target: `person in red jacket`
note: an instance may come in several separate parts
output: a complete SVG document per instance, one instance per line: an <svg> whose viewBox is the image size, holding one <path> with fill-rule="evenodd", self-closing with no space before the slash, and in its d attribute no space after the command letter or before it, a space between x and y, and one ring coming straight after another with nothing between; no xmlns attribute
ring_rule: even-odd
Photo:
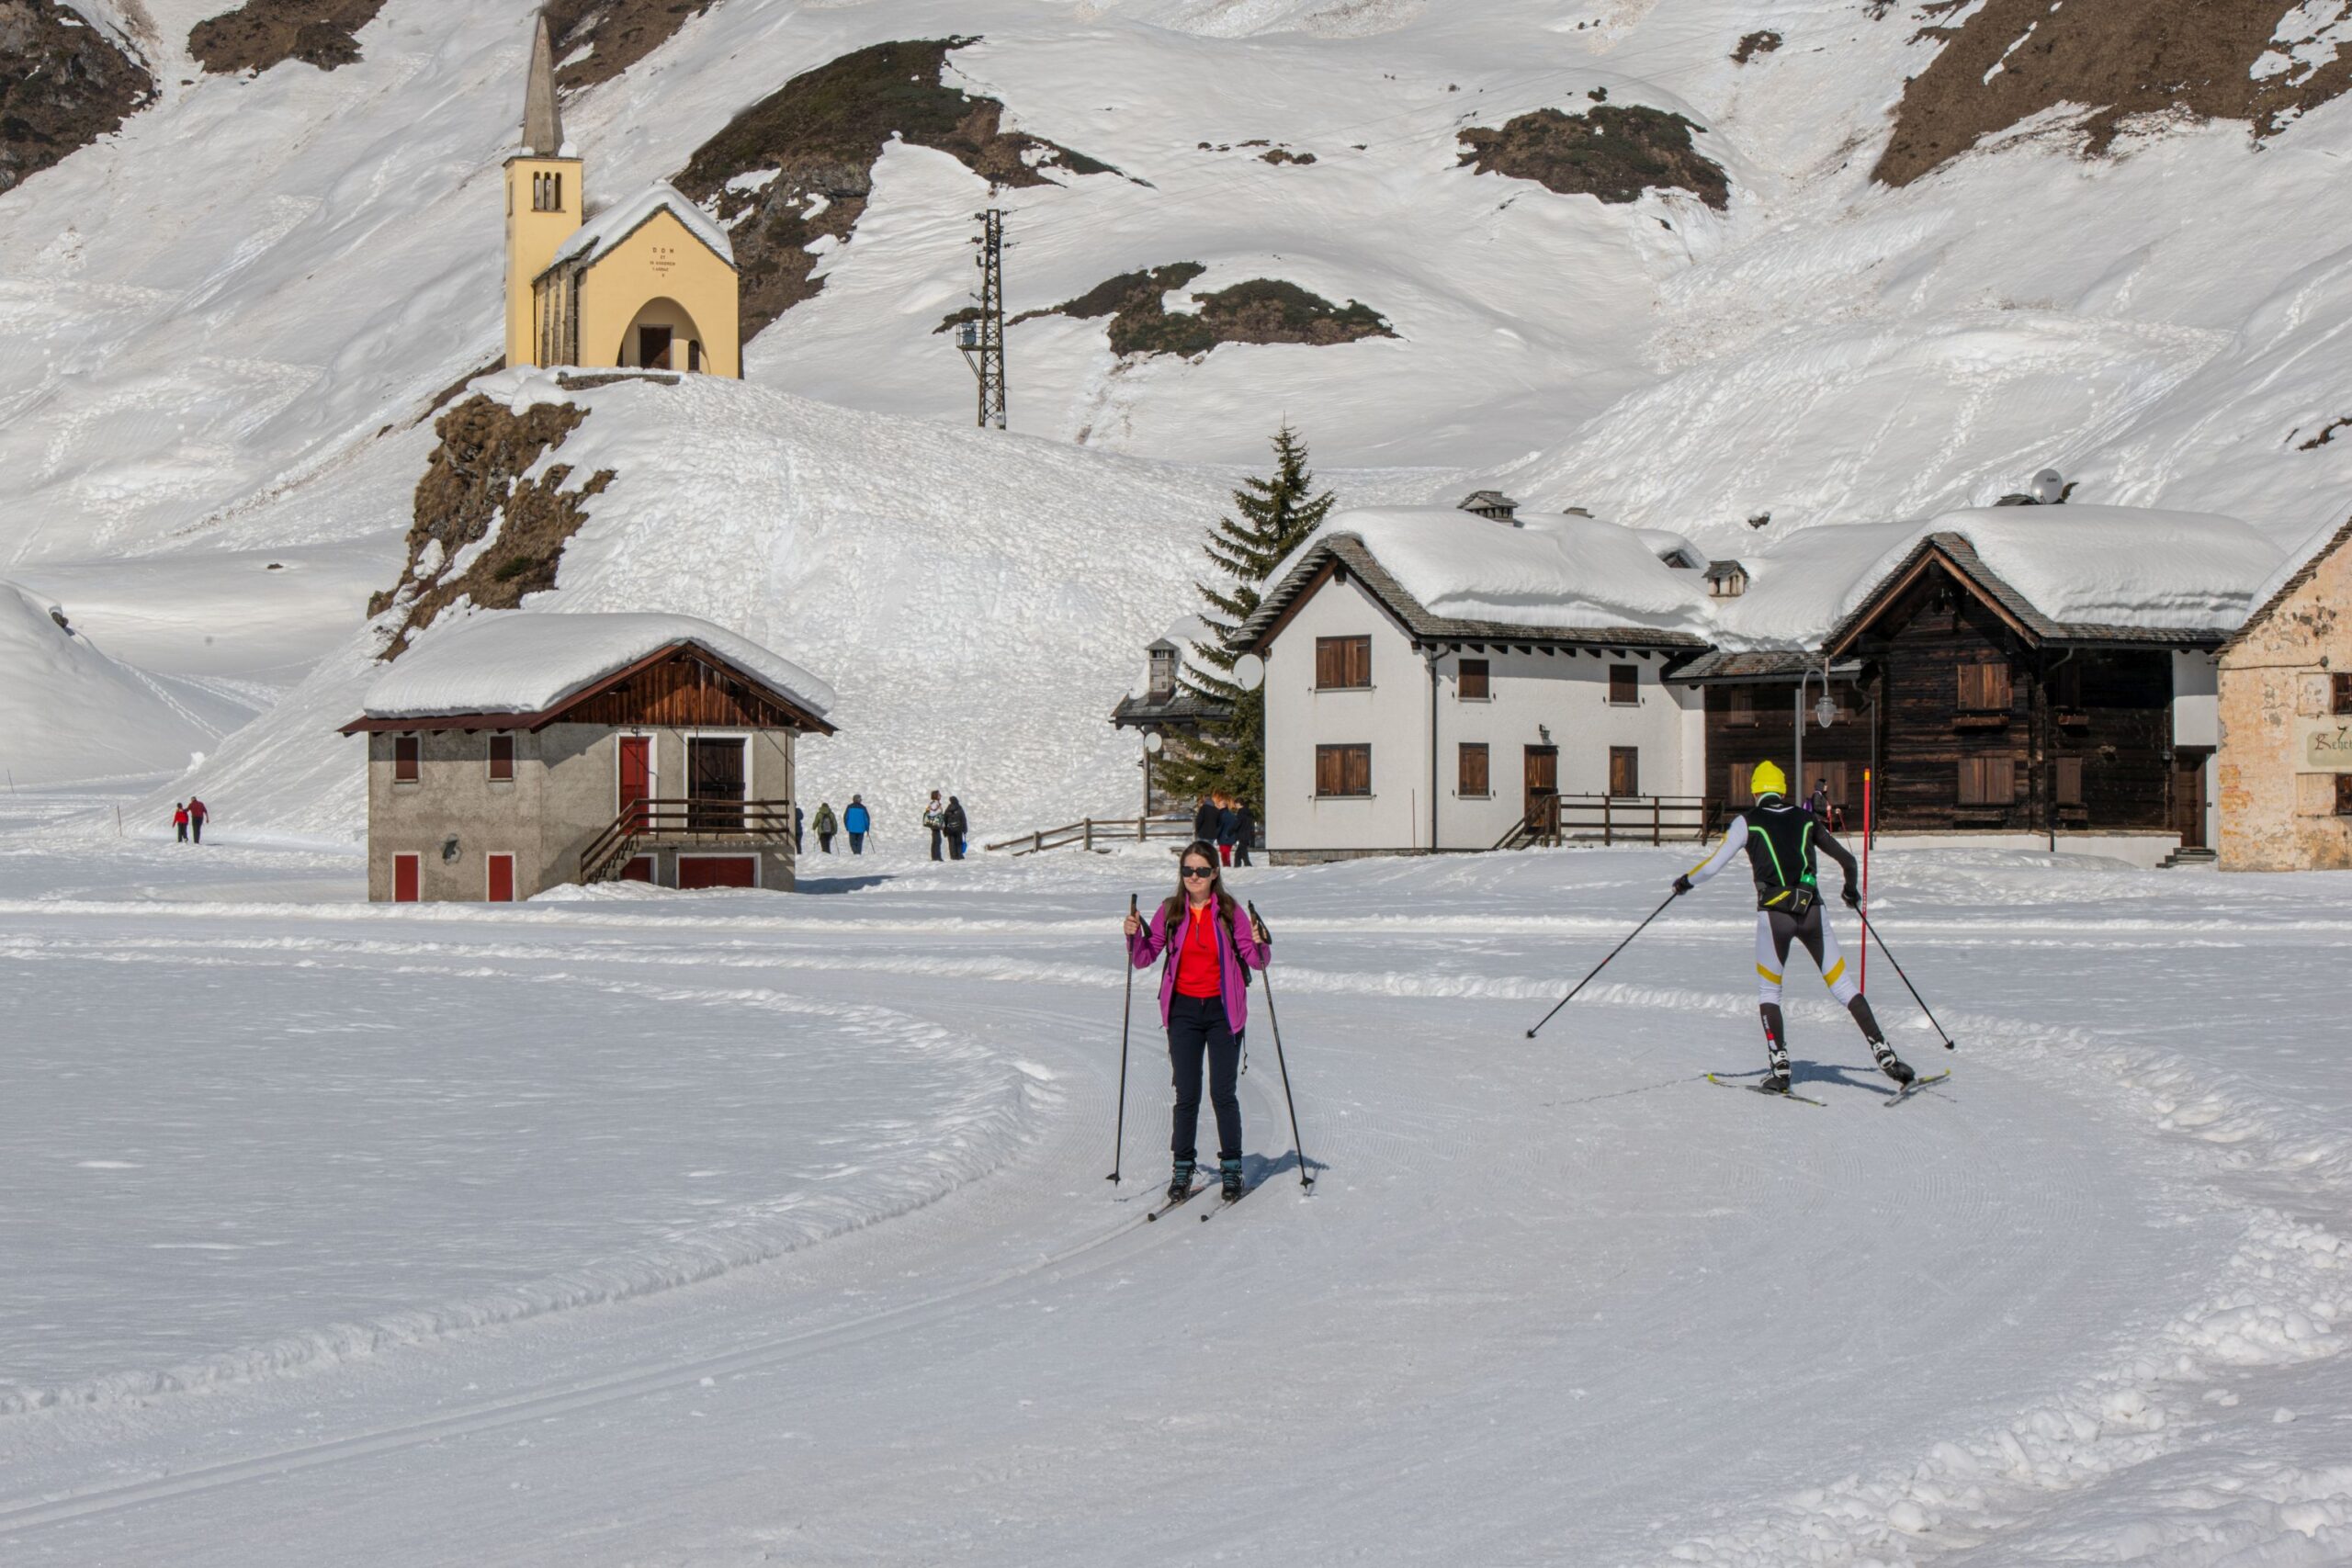
<svg viewBox="0 0 2352 1568"><path fill-rule="evenodd" d="M209 810L201 800L192 795L186 806L193 842L201 845L204 824L209 815Z"/></svg>
<svg viewBox="0 0 2352 1568"><path fill-rule="evenodd" d="M185 843L189 840L190 817L186 803L175 803L173 819L176 831L177 841Z"/></svg>
<svg viewBox="0 0 2352 1568"><path fill-rule="evenodd" d="M1180 891L1162 904L1148 923L1137 914L1127 915L1125 926L1134 967L1142 968L1166 954L1160 988L1162 1014L1168 1034L1175 1096L1171 1133L1173 1168L1168 1194L1172 1200L1190 1196L1197 1160L1196 1140L1204 1054L1207 1059L1210 1100L1217 1122L1223 1197L1229 1201L1242 1195L1242 1131L1237 1089L1247 1009L1245 966L1263 971L1270 962L1270 939L1223 889L1216 848L1196 840L1181 855Z"/></svg>

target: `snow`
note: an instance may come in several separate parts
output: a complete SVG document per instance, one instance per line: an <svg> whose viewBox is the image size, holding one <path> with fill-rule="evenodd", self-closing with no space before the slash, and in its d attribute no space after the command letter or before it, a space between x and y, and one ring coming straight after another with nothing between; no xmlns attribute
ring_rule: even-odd
<svg viewBox="0 0 2352 1568"><path fill-rule="evenodd" d="M1639 626L1698 634L1704 630L1705 587L1702 574L1666 567L1643 535L1611 522L1521 510L1510 523L1451 508L1412 507L1336 511L1268 579L1279 583L1324 536L1353 535L1420 605L1440 616L1563 629Z"/></svg>
<svg viewBox="0 0 2352 1568"><path fill-rule="evenodd" d="M552 266L572 262L592 263L660 211L668 210L695 236L731 265L735 257L724 228L688 197L665 182L657 182L627 200L584 221L556 251L548 265Z"/></svg>
<svg viewBox="0 0 2352 1568"><path fill-rule="evenodd" d="M2162 1562L2178 1568L2323 1563L2352 1552L2352 1471L2343 1466L2352 1098L2327 997L2347 940L2340 874L2234 878L2007 851L1881 852L1874 911L1961 1047L1947 1055L1872 954L1879 1009L1905 1053L1957 1076L1892 1113L1850 1024L1816 989L1788 1003L1799 1077L1827 1109L1775 1106L1702 1081L1758 1069L1745 903L1712 888L1656 922L1532 1043L1523 1029L1647 909L1687 849L1551 852L1237 873L1275 931L1282 1047L1317 1188L1305 1198L1265 1023L1241 1084L1250 1198L1211 1223L1139 1224L1165 1167L1155 1029L1135 1027L1120 1185L1103 1182L1120 1078L1118 913L1167 885L1164 852L925 863L917 847L814 862L799 896L582 889L518 908L367 906L353 852L55 842L41 814L83 804L21 797L0 807L0 966L46 1027L25 1033L0 1249L53 1259L0 1301L0 1540L23 1556L181 1568L427 1562L1197 1563L1241 1557L1750 1565ZM1167 1495L1219 1499L1170 1539Z"/></svg>
<svg viewBox="0 0 2352 1568"><path fill-rule="evenodd" d="M1956 533L1970 541L1986 566L2045 614L2057 621L2152 628L2230 629L2259 601L2255 596L2275 570L2279 552L2259 532L2236 519L2157 510L2071 505L1977 509L1938 517L1929 530Z"/></svg>
<svg viewBox="0 0 2352 1568"><path fill-rule="evenodd" d="M821 719L837 701L831 687L808 671L732 632L694 615L640 613L492 613L447 626L437 621L368 689L364 712L370 718L394 718L481 713L535 714L544 711L664 649L684 643L698 647Z"/></svg>
<svg viewBox="0 0 2352 1568"><path fill-rule="evenodd" d="M0 684L0 735L6 735L5 769L12 785L35 785L146 774L179 774L228 733L249 720L259 705L231 689L194 680L158 676L109 655L82 627L69 633L50 615L50 601L34 598L17 584L0 579L0 668L9 674Z"/></svg>

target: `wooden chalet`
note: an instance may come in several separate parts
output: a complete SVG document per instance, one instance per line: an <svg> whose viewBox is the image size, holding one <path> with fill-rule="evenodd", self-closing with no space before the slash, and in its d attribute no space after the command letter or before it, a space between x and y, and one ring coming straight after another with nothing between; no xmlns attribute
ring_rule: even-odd
<svg viewBox="0 0 2352 1568"><path fill-rule="evenodd" d="M380 901L520 899L561 883L626 879L677 887L791 887L794 874L795 738L803 733L831 734L829 689L796 666L707 622L677 615L515 614L492 617L422 640L370 691L366 712L341 731L368 737L369 897Z"/></svg>

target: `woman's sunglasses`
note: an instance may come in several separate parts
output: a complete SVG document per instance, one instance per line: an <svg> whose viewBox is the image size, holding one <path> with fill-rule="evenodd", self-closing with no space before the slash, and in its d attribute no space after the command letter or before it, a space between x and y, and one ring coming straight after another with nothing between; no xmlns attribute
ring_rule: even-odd
<svg viewBox="0 0 2352 1568"><path fill-rule="evenodd" d="M1186 879L1213 879L1216 874L1215 868L1185 866L1182 870L1182 875Z"/></svg>

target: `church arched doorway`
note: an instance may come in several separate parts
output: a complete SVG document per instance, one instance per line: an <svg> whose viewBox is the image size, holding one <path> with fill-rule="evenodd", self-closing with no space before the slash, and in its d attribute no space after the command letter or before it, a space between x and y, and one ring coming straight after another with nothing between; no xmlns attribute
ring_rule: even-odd
<svg viewBox="0 0 2352 1568"><path fill-rule="evenodd" d="M687 309L669 297L658 297L640 307L625 330L615 363L622 367L703 372L707 367L707 354L704 334Z"/></svg>

